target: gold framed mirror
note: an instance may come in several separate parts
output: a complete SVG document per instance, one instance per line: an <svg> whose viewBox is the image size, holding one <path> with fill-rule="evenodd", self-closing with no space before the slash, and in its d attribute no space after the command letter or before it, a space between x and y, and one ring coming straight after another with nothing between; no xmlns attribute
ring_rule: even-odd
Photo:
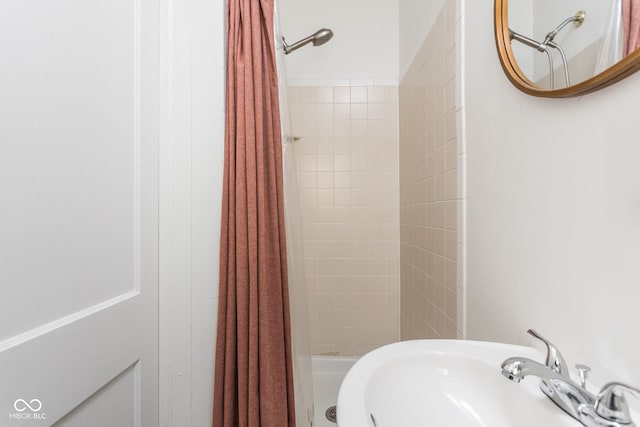
<svg viewBox="0 0 640 427"><path fill-rule="evenodd" d="M597 66L592 68L591 74L584 74L571 83L570 76L573 66L584 60L582 52L575 53L571 56L565 54L560 43L556 43L554 39L559 33L568 39L568 34L579 34L579 28L585 20L589 20L589 11L572 11L568 18L564 15L556 14L559 25L555 27L547 25L549 33L529 34L510 29L509 14L509 3L529 1L529 5L542 0L495 0L494 22L496 46L502 67L507 77L516 88L530 95L541 97L559 98L583 95L598 90L614 83L632 74L640 69L640 49L635 49L624 57L621 46L619 55L608 65L599 58ZM546 75L541 76L546 71L534 72L542 68L523 58L522 49L529 49L532 55L538 55L548 62ZM595 51L597 46L602 52L607 42L604 34L599 41L589 44L589 50ZM610 15L615 18L617 4L614 2ZM554 55L560 57L560 65L556 67L554 63ZM620 0L612 0L612 2L620 1L620 15L622 8ZM575 66L581 69L588 68L588 66ZM512 16L512 21L517 22L516 16ZM622 36L618 36L618 43ZM617 20L621 22L622 16Z"/></svg>

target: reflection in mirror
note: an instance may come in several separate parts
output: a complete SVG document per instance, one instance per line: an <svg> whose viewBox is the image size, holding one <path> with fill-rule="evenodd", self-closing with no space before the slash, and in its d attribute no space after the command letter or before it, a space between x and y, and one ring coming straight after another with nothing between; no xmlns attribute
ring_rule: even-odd
<svg viewBox="0 0 640 427"><path fill-rule="evenodd" d="M541 89L562 89L589 79L608 69L638 47L640 36L640 0L568 0L560 2L556 0L509 0L508 19L509 37L513 54L519 68L531 82Z"/></svg>

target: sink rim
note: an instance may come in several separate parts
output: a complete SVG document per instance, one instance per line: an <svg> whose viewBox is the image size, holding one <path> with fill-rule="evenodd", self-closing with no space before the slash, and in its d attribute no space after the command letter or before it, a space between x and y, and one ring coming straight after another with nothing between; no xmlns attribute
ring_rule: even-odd
<svg viewBox="0 0 640 427"><path fill-rule="evenodd" d="M518 356L527 357L535 360L544 361L544 354L532 347L484 341L439 339L420 339L403 341L383 346L368 353L358 360L345 376L339 391L337 404L338 408L338 425L352 426L362 426L364 420L369 420L370 415L367 411L366 400L368 380L381 366L404 356L414 357L421 354L442 356L449 354L486 362L491 359L491 355L500 359L499 363L508 357ZM499 375L499 364L496 364L496 374ZM366 425L371 425L369 421Z"/></svg>

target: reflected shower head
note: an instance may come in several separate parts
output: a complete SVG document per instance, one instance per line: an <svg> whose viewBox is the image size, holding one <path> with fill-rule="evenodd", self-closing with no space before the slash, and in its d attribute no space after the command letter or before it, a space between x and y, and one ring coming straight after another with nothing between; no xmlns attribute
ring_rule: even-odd
<svg viewBox="0 0 640 427"><path fill-rule="evenodd" d="M285 54L288 54L301 47L311 42L315 46L319 46L324 44L330 40L333 36L333 32L329 29L324 28L319 30L313 34L299 41L292 44L293 45L288 45L284 39L282 40Z"/></svg>

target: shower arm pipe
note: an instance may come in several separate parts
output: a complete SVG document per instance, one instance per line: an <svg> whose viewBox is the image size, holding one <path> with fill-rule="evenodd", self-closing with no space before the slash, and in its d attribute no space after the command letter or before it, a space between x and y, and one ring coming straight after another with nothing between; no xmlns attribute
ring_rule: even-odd
<svg viewBox="0 0 640 427"><path fill-rule="evenodd" d="M562 61L563 63L565 79L566 87L570 87L570 80L568 66L568 62L565 54L563 49L556 43L550 40L547 44L553 48L558 50L561 56Z"/></svg>
<svg viewBox="0 0 640 427"><path fill-rule="evenodd" d="M546 53L548 59L549 65L550 88L553 89L555 88L554 77L554 67L552 55L549 51L548 46L544 44L509 29L509 36L511 40L515 40L525 45L533 48L541 52Z"/></svg>
<svg viewBox="0 0 640 427"><path fill-rule="evenodd" d="M586 13L584 10L580 10L574 15L565 19L564 21L553 30L546 35L543 44L547 45L554 40L555 36L567 25L570 23L574 24L576 28L580 27L584 21L586 17Z"/></svg>
<svg viewBox="0 0 640 427"><path fill-rule="evenodd" d="M309 43L313 42L314 38L314 34L290 45L287 44L283 36L282 40L285 54L289 54L295 50L300 48L304 46Z"/></svg>
<svg viewBox="0 0 640 427"><path fill-rule="evenodd" d="M528 37L509 29L509 35L511 40L515 40L519 42L535 49L541 52L548 50L546 45Z"/></svg>

